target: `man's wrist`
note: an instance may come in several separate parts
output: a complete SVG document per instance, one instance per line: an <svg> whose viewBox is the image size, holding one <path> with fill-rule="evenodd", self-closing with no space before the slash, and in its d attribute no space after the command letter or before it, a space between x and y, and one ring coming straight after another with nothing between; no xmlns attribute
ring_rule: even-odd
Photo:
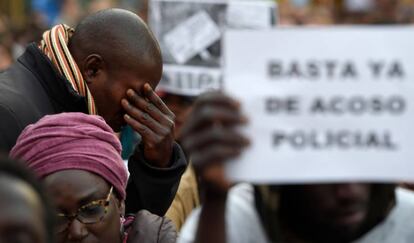
<svg viewBox="0 0 414 243"><path fill-rule="evenodd" d="M172 146L170 151L163 154L168 154L167 156L163 156L158 159L148 158L150 157L146 156L146 151L144 146L141 142L136 148L134 152L134 156L138 161L142 161L149 165L153 167L160 168L168 168L173 164L174 160L174 143Z"/></svg>

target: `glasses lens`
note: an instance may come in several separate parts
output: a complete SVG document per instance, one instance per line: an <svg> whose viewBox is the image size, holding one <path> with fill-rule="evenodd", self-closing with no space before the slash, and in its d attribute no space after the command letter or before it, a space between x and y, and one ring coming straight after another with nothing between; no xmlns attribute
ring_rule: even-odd
<svg viewBox="0 0 414 243"><path fill-rule="evenodd" d="M83 206L79 212L78 218L84 223L86 224L95 223L99 222L105 215L105 206L102 204L105 202L98 202Z"/></svg>

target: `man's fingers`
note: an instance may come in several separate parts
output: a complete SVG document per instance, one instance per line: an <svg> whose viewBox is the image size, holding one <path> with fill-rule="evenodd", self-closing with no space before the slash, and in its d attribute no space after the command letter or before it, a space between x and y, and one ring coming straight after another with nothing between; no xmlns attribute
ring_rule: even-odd
<svg viewBox="0 0 414 243"><path fill-rule="evenodd" d="M150 128L143 124L138 121L127 114L124 114L124 119L128 125L129 125L142 136L143 140L147 146L151 147L152 146L153 146L161 141L161 137L153 132Z"/></svg>
<svg viewBox="0 0 414 243"><path fill-rule="evenodd" d="M174 114L167 106L162 100L154 91L148 83L146 83L143 88L144 88L144 93L145 95L149 100L152 103L162 112L173 120L175 119L175 115Z"/></svg>
<svg viewBox="0 0 414 243"><path fill-rule="evenodd" d="M149 128L154 132L161 135L166 136L169 131L168 129L162 126L156 121L147 113L136 108L129 104L127 100L123 100L122 103L124 107L124 109L128 112L129 116L135 119L142 124Z"/></svg>
<svg viewBox="0 0 414 243"><path fill-rule="evenodd" d="M189 134L199 129L214 123L218 123L224 126L243 124L248 120L237 111L232 110L218 107L212 107L208 106L210 107L205 107L199 111L195 111L187 122L187 124L183 127L182 134L184 138Z"/></svg>
<svg viewBox="0 0 414 243"><path fill-rule="evenodd" d="M190 152L196 149L203 147L211 146L213 144L217 144L234 145L243 147L249 145L249 140L240 134L230 129L216 128L205 130L201 132L188 137L183 140L182 144L185 149Z"/></svg>
<svg viewBox="0 0 414 243"><path fill-rule="evenodd" d="M155 105L141 97L134 91L134 90L130 89L127 92L127 96L132 106L134 106L143 111L144 111L157 121L164 125L169 127L173 127L174 125L174 117L171 117L162 113Z"/></svg>
<svg viewBox="0 0 414 243"><path fill-rule="evenodd" d="M198 151L194 153L191 153L191 159L194 166L196 170L202 169L205 165L209 165L212 163L220 163L240 155L242 151L242 148L233 146L212 145L201 151Z"/></svg>

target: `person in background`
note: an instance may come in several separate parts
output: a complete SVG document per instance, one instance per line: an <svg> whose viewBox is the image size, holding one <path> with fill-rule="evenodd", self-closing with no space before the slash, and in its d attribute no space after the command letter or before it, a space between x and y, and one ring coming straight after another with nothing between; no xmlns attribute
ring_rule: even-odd
<svg viewBox="0 0 414 243"><path fill-rule="evenodd" d="M350 182L331 184L264 186L254 186L246 184L237 185L230 190L232 183L227 180L224 171L224 163L241 154L250 142L235 128L246 123L247 119L242 113L238 102L220 92L212 92L201 96L194 105L193 111L183 128L182 136L184 140L183 146L190 155L195 169L204 187L203 194L205 198L202 209L196 210L190 217L183 228L178 243L197 242L239 242L237 243L250 242L328 243L332 242L341 243L371 243L410 242L414 236L414 224L411 220L414 216L414 194L393 184L373 184Z"/></svg>
<svg viewBox="0 0 414 243"><path fill-rule="evenodd" d="M56 24L63 23L69 26L75 26L80 21L83 16L84 15L82 10L81 1L75 0L62 0L64 1L60 1L60 4L59 13L52 25L52 26Z"/></svg>
<svg viewBox="0 0 414 243"><path fill-rule="evenodd" d="M9 28L9 22L7 18L0 13L0 72L1 72L8 68L12 64L14 60L13 59L12 47L13 41L12 34Z"/></svg>
<svg viewBox="0 0 414 243"><path fill-rule="evenodd" d="M116 243L165 243L173 243L176 239L176 233L173 224L165 218L160 217L143 210L130 215L125 215L125 205L127 177L127 170L120 156L121 148L120 142L112 130L101 117L79 113L63 113L59 114L46 116L33 125L29 125L21 134L10 154L11 157L22 159L42 182L56 209L55 237L57 243L72 242L80 242L97 243L101 242Z"/></svg>
<svg viewBox="0 0 414 243"><path fill-rule="evenodd" d="M191 161L182 177L177 193L171 206L165 215L172 220L179 231L183 225L187 218L195 208L200 205L200 200L197 180ZM181 144L182 143L181 136L182 126L186 123L187 117L197 96L191 95L178 94L173 92L165 92L159 91L160 96L166 104L176 116L175 134L177 142Z"/></svg>
<svg viewBox="0 0 414 243"><path fill-rule="evenodd" d="M40 184L30 172L18 162L3 158L0 158L0 242L5 243L54 243L54 233L53 229L54 221L54 216L52 208L44 191Z"/></svg>
<svg viewBox="0 0 414 243"><path fill-rule="evenodd" d="M0 149L8 153L22 130L29 124L34 123L46 115L67 112L82 112L88 114L100 114L116 133L128 123L142 138L134 150L128 164L131 175L127 189L126 212L136 212L140 209L146 209L159 215L164 215L174 198L181 176L187 165L184 155L179 145L174 142L174 124L175 116L153 91L158 84L162 71L162 59L160 50L157 42L145 23L134 13L119 9L108 9L93 14L82 20L75 30L63 25L58 25L45 32L41 43L31 43L16 63L0 75Z"/></svg>
<svg viewBox="0 0 414 243"><path fill-rule="evenodd" d="M37 14L41 15L47 25L47 26L51 26L56 23L56 19L58 18L60 9L61 7L62 1L46 0L34 0L30 1L30 6L33 12Z"/></svg>
<svg viewBox="0 0 414 243"><path fill-rule="evenodd" d="M0 43L0 72L5 70L11 66L13 62L13 60L11 48L4 43Z"/></svg>

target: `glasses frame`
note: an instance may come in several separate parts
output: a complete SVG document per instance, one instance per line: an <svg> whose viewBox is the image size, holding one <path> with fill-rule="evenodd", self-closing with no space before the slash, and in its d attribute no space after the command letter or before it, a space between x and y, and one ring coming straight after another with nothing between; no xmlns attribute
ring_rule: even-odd
<svg viewBox="0 0 414 243"><path fill-rule="evenodd" d="M113 186L111 186L111 187L108 194L104 199L100 199L92 201L78 208L77 212L73 214L69 214L57 213L57 217L63 217L69 220L66 226L60 230L57 231L57 233L61 233L67 230L69 226L70 226L74 219L76 219L80 222L87 225L91 224L95 224L101 222L105 217L108 211L108 208L110 204L110 200L113 190ZM88 207L94 205L100 205L104 207L104 213L103 215L98 221L94 222L86 222L88 223L83 222L83 220L78 217L82 210Z"/></svg>

